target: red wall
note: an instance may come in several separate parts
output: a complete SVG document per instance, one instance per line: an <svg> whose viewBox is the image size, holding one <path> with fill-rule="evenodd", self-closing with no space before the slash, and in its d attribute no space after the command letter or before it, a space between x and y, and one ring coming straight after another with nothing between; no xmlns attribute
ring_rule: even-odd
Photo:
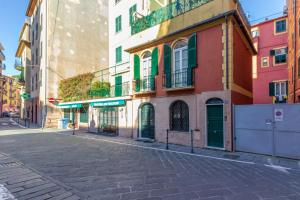
<svg viewBox="0 0 300 200"><path fill-rule="evenodd" d="M260 34L258 38L254 38L254 43L258 43L257 67L257 79L253 78L254 102L256 104L266 104L273 103L273 98L269 96L269 83L273 81L282 80L288 80L288 65L286 64L278 66L273 66L273 58L275 57L270 57L270 50L280 47L287 47L288 43L288 37L287 33L276 35L274 33L274 20L270 21L261 23L255 26L259 28ZM261 61L262 57L269 57L269 67L265 68L261 68Z"/></svg>
<svg viewBox="0 0 300 200"><path fill-rule="evenodd" d="M163 62L163 44L159 45L159 74L156 79L156 92L157 96L175 95L184 94L194 92L199 93L207 91L218 91L223 90L222 78L223 74L222 67L223 60L222 55L223 46L222 41L222 27L223 26L219 25L214 27L197 32L198 58L198 66L195 70L195 90L185 90L173 92L166 92L163 86L164 65Z"/></svg>

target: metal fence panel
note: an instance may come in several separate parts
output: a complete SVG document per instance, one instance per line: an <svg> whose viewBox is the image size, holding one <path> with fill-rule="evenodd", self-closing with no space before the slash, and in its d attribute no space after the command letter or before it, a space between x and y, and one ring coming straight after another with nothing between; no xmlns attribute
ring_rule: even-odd
<svg viewBox="0 0 300 200"><path fill-rule="evenodd" d="M284 157L300 159L300 104L289 105L287 104L278 104L276 105L271 104L267 105L249 105L235 106L235 117L234 121L235 127L235 139L236 137L235 146L237 151L241 151L253 153L265 154ZM279 117L276 114L277 112L282 113Z"/></svg>
<svg viewBox="0 0 300 200"><path fill-rule="evenodd" d="M275 105L275 109L274 111L278 110L282 110L283 114L282 121L276 121L274 129L275 139L275 143L276 155L279 156L284 157L295 158L300 159L300 105L297 104L293 105L289 105L283 104L281 105Z"/></svg>
<svg viewBox="0 0 300 200"><path fill-rule="evenodd" d="M235 106L235 130L236 146L236 150L239 151L249 152L263 154L273 154L273 139L272 116L272 107L264 105L253 106L251 105L246 105L244 106Z"/></svg>

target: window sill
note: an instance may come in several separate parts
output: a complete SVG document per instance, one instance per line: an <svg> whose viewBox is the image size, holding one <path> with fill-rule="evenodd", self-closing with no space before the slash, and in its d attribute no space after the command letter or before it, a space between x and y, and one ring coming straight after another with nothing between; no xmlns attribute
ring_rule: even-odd
<svg viewBox="0 0 300 200"><path fill-rule="evenodd" d="M186 86L184 87L178 87L174 88L176 87L172 88L165 88L165 91L170 92L175 91L188 90L192 90L196 87L192 86Z"/></svg>
<svg viewBox="0 0 300 200"><path fill-rule="evenodd" d="M157 92L154 90L152 91L143 91L133 93L136 95L151 94L155 94Z"/></svg>
<svg viewBox="0 0 300 200"><path fill-rule="evenodd" d="M170 130L169 133L172 134L190 134L190 132L184 131L174 131Z"/></svg>

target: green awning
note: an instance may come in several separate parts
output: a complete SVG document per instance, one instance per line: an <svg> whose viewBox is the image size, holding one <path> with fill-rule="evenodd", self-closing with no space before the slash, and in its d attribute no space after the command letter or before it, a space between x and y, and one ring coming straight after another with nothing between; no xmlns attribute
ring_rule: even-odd
<svg viewBox="0 0 300 200"><path fill-rule="evenodd" d="M83 107L82 104L78 103L76 104L65 104L57 105L57 107L62 109L75 108L82 108Z"/></svg>
<svg viewBox="0 0 300 200"><path fill-rule="evenodd" d="M96 102L92 102L91 105L93 107L112 107L123 106L127 103L126 102L125 100L112 100L110 101L106 101Z"/></svg>

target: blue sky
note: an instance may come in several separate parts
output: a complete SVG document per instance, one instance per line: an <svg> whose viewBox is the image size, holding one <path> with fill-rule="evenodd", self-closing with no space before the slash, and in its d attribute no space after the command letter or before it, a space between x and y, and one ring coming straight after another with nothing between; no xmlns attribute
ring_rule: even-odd
<svg viewBox="0 0 300 200"><path fill-rule="evenodd" d="M27 6L29 0L1 0L0 15L0 42L5 46L6 63L7 69L3 74L10 75L19 74L14 68L14 58L16 50L18 45L18 41L19 33L25 20L25 13ZM243 6L246 13L250 15L249 21L252 21L258 19L283 11L285 0L240 0Z"/></svg>

